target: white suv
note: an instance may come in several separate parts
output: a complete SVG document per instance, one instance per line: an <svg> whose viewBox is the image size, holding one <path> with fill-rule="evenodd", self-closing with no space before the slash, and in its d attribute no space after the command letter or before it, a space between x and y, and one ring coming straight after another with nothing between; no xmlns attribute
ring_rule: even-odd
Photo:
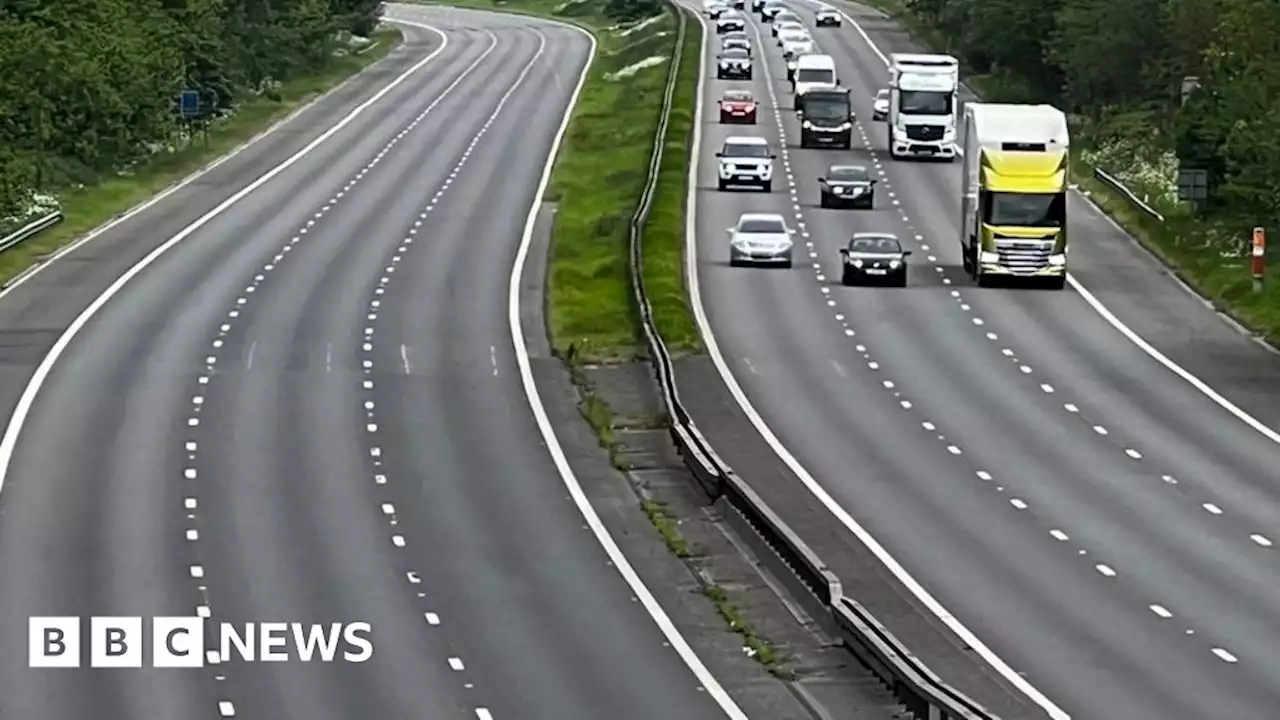
<svg viewBox="0 0 1280 720"><path fill-rule="evenodd" d="M772 192L773 160L775 156L766 139L760 137L734 136L726 139L721 149L716 155L719 160L718 179L718 189L722 191L732 186L756 186L766 192Z"/></svg>

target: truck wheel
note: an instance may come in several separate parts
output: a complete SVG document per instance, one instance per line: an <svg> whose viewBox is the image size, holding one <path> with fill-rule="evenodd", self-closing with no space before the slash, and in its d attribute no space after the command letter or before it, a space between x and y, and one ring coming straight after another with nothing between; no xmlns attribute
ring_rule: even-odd
<svg viewBox="0 0 1280 720"><path fill-rule="evenodd" d="M1066 277L1064 276L1051 278L1047 281L1047 288L1051 290L1062 291L1066 285Z"/></svg>

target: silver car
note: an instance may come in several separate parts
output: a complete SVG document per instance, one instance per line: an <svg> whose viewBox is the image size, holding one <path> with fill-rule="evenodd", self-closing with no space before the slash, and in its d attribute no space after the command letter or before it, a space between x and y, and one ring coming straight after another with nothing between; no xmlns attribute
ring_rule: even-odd
<svg viewBox="0 0 1280 720"><path fill-rule="evenodd" d="M875 96L873 103L873 113L872 117L873 121L881 121L886 120L889 111L890 97L890 89L880 89Z"/></svg>
<svg viewBox="0 0 1280 720"><path fill-rule="evenodd" d="M792 238L796 230L788 228L782 215L769 213L746 213L741 215L737 225L726 230L730 236L730 265L736 267L749 264L773 264L788 268L792 267L794 242Z"/></svg>
<svg viewBox="0 0 1280 720"><path fill-rule="evenodd" d="M779 31L779 25L793 24L796 26L803 28L804 26L798 15L791 11L784 9L776 14L771 21L775 24L771 29L772 34L776 37Z"/></svg>

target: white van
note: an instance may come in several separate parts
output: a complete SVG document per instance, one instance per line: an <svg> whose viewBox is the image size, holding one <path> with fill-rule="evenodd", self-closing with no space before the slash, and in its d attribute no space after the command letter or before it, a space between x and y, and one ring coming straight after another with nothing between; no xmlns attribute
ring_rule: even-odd
<svg viewBox="0 0 1280 720"><path fill-rule="evenodd" d="M812 88L819 86L833 86L839 84L834 61L830 55L816 54L805 54L797 58L792 80L794 94L802 95Z"/></svg>

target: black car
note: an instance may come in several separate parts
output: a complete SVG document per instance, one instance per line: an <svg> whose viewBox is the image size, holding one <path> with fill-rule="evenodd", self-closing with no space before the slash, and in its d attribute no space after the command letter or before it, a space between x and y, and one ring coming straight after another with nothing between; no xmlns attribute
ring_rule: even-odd
<svg viewBox="0 0 1280 720"><path fill-rule="evenodd" d="M729 49L722 52L717 59L717 79L728 79L751 80L753 77L751 60L748 51L741 49Z"/></svg>
<svg viewBox="0 0 1280 720"><path fill-rule="evenodd" d="M764 8L766 0L752 0L751 7L751 12L762 12Z"/></svg>
<svg viewBox="0 0 1280 720"><path fill-rule="evenodd" d="M908 267L907 258L912 252L903 249L896 236L889 233L864 232L854 234L847 247L839 249L842 259L842 284L848 286L875 282L900 287L907 286Z"/></svg>
<svg viewBox="0 0 1280 720"><path fill-rule="evenodd" d="M824 208L850 206L862 209L872 209L874 205L874 194L876 181L865 166L857 165L832 165L823 177L818 178L821 193L820 206Z"/></svg>

